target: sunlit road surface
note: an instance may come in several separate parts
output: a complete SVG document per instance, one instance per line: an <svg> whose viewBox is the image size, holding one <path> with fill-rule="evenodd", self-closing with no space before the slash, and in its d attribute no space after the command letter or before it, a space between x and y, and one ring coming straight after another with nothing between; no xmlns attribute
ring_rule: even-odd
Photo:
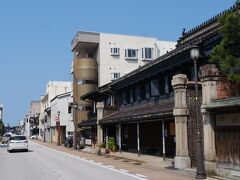
<svg viewBox="0 0 240 180"><path fill-rule="evenodd" d="M145 179L140 177L120 171L104 165L100 163L86 160L85 158L77 157L61 152L39 145L29 141L29 152L20 152L8 153L6 147L0 147L0 180L130 180Z"/></svg>

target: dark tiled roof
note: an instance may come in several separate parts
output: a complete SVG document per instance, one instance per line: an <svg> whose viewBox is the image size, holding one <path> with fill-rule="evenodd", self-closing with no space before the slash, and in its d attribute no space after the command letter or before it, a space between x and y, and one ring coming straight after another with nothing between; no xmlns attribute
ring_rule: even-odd
<svg viewBox="0 0 240 180"><path fill-rule="evenodd" d="M194 28L188 32L182 37L180 39L175 49L171 51L170 51L156 59L151 62L144 65L135 70L134 70L122 77L112 82L110 85L111 86L120 82L128 78L146 70L152 67L165 61L171 60L171 58L180 54L185 51L190 50L190 48L194 45L199 45L212 37L219 35L220 26L216 19L227 12L232 11L236 9L236 6L234 6L229 9L210 19L210 20L203 23L195 28Z"/></svg>
<svg viewBox="0 0 240 180"><path fill-rule="evenodd" d="M150 120L167 117L172 117L172 114L174 106L174 101L173 97L168 99L161 100L154 102L149 102L144 104L140 104L132 106L121 107L120 110L108 116L103 118L100 122L102 124L110 123L136 121L141 121Z"/></svg>
<svg viewBox="0 0 240 180"><path fill-rule="evenodd" d="M96 125L97 119L98 118L94 117L93 118L86 120L78 124L78 127L91 126Z"/></svg>
<svg viewBox="0 0 240 180"><path fill-rule="evenodd" d="M181 54L182 52L189 51L192 46L195 45L199 45L213 37L219 36L219 32L220 26L218 22L217 21L218 18L224 14L231 11L235 11L239 6L235 5L230 8L220 13L207 21L204 22L198 26L185 33L179 40L176 49L173 50L165 54L149 63L146 64L136 69L116 80L115 80L107 85L108 86L99 87L99 89L103 88L103 90L107 91L112 87L125 82L129 79L133 77L140 76L141 74L145 74L146 71L150 69L155 67L157 65L161 65L162 62L171 62L171 58L172 58ZM87 96L91 96L90 92Z"/></svg>
<svg viewBox="0 0 240 180"><path fill-rule="evenodd" d="M210 30L210 31L214 29L219 29L220 27L219 23L217 21L221 16L229 12L234 11L239 8L239 5L236 4L234 5L228 9L214 16L206 21L195 27L183 34L183 36L179 38L177 46L179 46L179 45L187 42L190 41L200 35L205 33Z"/></svg>
<svg viewBox="0 0 240 180"><path fill-rule="evenodd" d="M206 108L210 110L220 109L221 110L223 108L228 108L239 107L240 105L240 98L239 96L237 97L228 98L222 99L213 99L212 101Z"/></svg>
<svg viewBox="0 0 240 180"><path fill-rule="evenodd" d="M106 84L102 86L98 87L98 88L92 91L89 91L91 92L85 94L80 97L82 100L94 98L98 97L101 98L106 96L109 94L104 93L106 94L102 93L105 92L109 89L109 85L112 83L107 83L109 84Z"/></svg>

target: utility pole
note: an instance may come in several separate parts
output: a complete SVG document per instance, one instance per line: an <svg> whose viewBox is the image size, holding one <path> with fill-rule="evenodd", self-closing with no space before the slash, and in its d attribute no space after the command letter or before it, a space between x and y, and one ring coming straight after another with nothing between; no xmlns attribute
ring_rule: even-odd
<svg viewBox="0 0 240 180"><path fill-rule="evenodd" d="M77 147L77 131L76 118L75 120L76 116L77 104L76 105L75 101L73 101L73 107L72 105L73 111L73 116L74 130L74 134L73 139L74 143L73 146L76 151Z"/></svg>
<svg viewBox="0 0 240 180"><path fill-rule="evenodd" d="M60 111L57 112L58 117L57 115L58 118L56 122L57 123L58 133L58 145L60 145Z"/></svg>

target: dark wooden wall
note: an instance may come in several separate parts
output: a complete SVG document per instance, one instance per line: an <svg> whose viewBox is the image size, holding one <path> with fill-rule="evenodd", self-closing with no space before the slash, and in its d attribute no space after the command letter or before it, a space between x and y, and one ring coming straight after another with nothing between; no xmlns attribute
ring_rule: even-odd
<svg viewBox="0 0 240 180"><path fill-rule="evenodd" d="M218 167L230 169L240 170L240 127L218 127L217 129L216 127L215 135L216 149L217 161Z"/></svg>

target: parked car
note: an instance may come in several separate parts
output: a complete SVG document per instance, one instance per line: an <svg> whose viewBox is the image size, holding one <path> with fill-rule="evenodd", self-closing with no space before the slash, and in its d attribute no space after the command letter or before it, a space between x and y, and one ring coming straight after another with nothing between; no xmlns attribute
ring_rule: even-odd
<svg viewBox="0 0 240 180"><path fill-rule="evenodd" d="M9 151L7 152L11 152L15 150L21 150L28 151L28 141L26 137L27 136L20 135L17 135L10 137L8 144L7 150Z"/></svg>
<svg viewBox="0 0 240 180"><path fill-rule="evenodd" d="M65 147L67 147L71 148L73 145L73 136L68 136L65 141L64 144Z"/></svg>
<svg viewBox="0 0 240 180"><path fill-rule="evenodd" d="M39 135L38 134L34 134L36 135L31 136L31 139L36 140L37 140Z"/></svg>
<svg viewBox="0 0 240 180"><path fill-rule="evenodd" d="M8 134L4 134L2 138L2 144L7 144L9 140L12 136L13 135L6 133Z"/></svg>

